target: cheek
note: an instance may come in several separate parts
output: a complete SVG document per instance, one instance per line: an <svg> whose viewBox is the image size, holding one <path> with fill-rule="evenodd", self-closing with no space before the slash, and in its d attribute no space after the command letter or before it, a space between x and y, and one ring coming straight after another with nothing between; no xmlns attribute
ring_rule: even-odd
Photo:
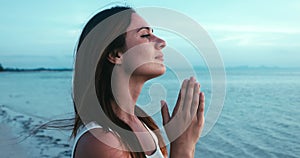
<svg viewBox="0 0 300 158"><path fill-rule="evenodd" d="M139 45L143 45L147 43L148 43L148 39L144 38L140 38L139 36L132 34L128 34L126 37L125 41L126 43L125 42L126 46L126 50L129 50L135 47L139 47L141 46ZM134 48L136 49L138 48Z"/></svg>
<svg viewBox="0 0 300 158"><path fill-rule="evenodd" d="M133 34L127 34L125 39L126 49L128 50L136 46L137 45L141 44L143 42L139 41L138 37L137 37Z"/></svg>
<svg viewBox="0 0 300 158"><path fill-rule="evenodd" d="M127 51L123 56L123 65L127 71L131 72L142 65L147 64L152 62L154 58L153 55L153 53L151 53L152 49L149 45L145 44L140 44L133 47L128 50Z"/></svg>
<svg viewBox="0 0 300 158"><path fill-rule="evenodd" d="M154 59L154 51L152 46L148 43L139 43L141 44L137 44L132 47L125 52L125 56L126 60L130 60L136 62L149 62L149 61Z"/></svg>

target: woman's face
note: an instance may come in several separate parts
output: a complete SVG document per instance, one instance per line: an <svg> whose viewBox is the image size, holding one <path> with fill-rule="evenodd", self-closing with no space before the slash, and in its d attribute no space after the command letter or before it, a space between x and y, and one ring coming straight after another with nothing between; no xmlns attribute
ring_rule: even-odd
<svg viewBox="0 0 300 158"><path fill-rule="evenodd" d="M152 29L143 18L136 13L131 14L131 22L127 29L126 37L125 41L126 41L126 51L123 55L123 62L125 69L130 70L127 72L134 72L130 75L134 75L146 77L148 79L162 75L166 69L163 63L164 60L162 50L166 45L165 41L161 39L154 35Z"/></svg>

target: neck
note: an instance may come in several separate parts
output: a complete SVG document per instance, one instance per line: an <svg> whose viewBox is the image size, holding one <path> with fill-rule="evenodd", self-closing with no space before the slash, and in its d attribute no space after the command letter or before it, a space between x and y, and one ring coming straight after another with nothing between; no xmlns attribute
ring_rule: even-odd
<svg viewBox="0 0 300 158"><path fill-rule="evenodd" d="M113 107L114 111L119 118L126 122L128 121L132 121L132 119L136 119L135 113L134 111L137 100L139 95L146 80L136 76L130 76L120 70L115 70L117 71L112 78L112 86L113 94L115 98L115 100L112 105L113 105Z"/></svg>
<svg viewBox="0 0 300 158"><path fill-rule="evenodd" d="M133 76L131 77L130 78L129 83L129 87L128 87L133 101L136 103L139 96L141 92L143 86L146 80L140 77L137 77Z"/></svg>

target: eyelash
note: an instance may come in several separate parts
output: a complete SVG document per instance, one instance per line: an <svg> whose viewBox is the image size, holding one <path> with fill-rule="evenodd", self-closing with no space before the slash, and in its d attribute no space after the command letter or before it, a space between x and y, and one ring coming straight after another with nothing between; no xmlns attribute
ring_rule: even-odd
<svg viewBox="0 0 300 158"><path fill-rule="evenodd" d="M150 34L144 34L146 35L142 35L139 37L146 38L150 37Z"/></svg>

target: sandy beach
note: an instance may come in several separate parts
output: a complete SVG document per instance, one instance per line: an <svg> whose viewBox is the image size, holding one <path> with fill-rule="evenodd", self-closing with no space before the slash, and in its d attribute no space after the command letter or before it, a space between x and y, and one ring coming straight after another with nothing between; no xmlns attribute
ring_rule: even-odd
<svg viewBox="0 0 300 158"><path fill-rule="evenodd" d="M16 139L13 139L16 137L13 133L12 129L6 124L2 123L0 123L0 152L2 157L7 158L15 158L28 157L25 147L22 144L18 143Z"/></svg>
<svg viewBox="0 0 300 158"><path fill-rule="evenodd" d="M13 111L4 105L0 105L0 149L1 157L10 158L51 158L65 158L70 157L71 154L72 140L69 140L69 132L57 130L47 130L43 129L38 131L36 134L29 136L33 129L35 127L42 124L42 121L36 118L33 118ZM27 138L25 137L30 136Z"/></svg>

